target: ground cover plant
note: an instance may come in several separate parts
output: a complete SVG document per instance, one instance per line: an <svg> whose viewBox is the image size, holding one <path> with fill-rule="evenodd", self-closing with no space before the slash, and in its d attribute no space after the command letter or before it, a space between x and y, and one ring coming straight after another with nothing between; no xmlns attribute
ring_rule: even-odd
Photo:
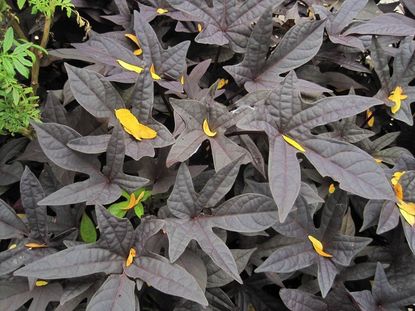
<svg viewBox="0 0 415 311"><path fill-rule="evenodd" d="M411 0L101 0L20 0L0 2L0 279L0 310L73 310L248 311L295 310L344 310L349 311L412 310L415 300L415 159L412 104L415 100L415 3Z"/></svg>

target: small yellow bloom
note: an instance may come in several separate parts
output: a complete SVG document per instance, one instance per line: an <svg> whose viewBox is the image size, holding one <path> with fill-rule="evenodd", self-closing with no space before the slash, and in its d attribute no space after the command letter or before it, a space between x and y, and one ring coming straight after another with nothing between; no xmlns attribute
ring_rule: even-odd
<svg viewBox="0 0 415 311"><path fill-rule="evenodd" d="M117 63L123 68L127 70L135 72L139 74L144 70L143 68L135 65L130 64L121 60L117 60Z"/></svg>
<svg viewBox="0 0 415 311"><path fill-rule="evenodd" d="M197 25L197 29L199 33L200 32L203 30L202 24L198 23Z"/></svg>
<svg viewBox="0 0 415 311"><path fill-rule="evenodd" d="M165 14L169 12L167 9L159 8L155 11L160 15L161 15Z"/></svg>
<svg viewBox="0 0 415 311"><path fill-rule="evenodd" d="M35 283L36 286L39 287L45 286L49 283L47 281L43 280L37 280Z"/></svg>
<svg viewBox="0 0 415 311"><path fill-rule="evenodd" d="M229 79L220 79L217 86L217 90L223 89L222 88L226 85L227 85L229 81L227 80Z"/></svg>
<svg viewBox="0 0 415 311"><path fill-rule="evenodd" d="M154 64L152 64L150 68L150 73L153 79L156 80L160 80L161 78L157 73L156 75Z"/></svg>
<svg viewBox="0 0 415 311"><path fill-rule="evenodd" d="M209 126L207 119L204 119L203 124L203 130L205 134L209 137L214 137L217 133L216 131L212 131Z"/></svg>
<svg viewBox="0 0 415 311"><path fill-rule="evenodd" d="M121 209L123 210L128 210L132 208L138 204L142 199L144 197L145 191L142 191L136 199L134 193L131 194L128 206L124 208Z"/></svg>
<svg viewBox="0 0 415 311"><path fill-rule="evenodd" d="M136 250L133 248L131 248L129 252L129 254L127 258L126 263L125 262L126 267L128 267L132 264L134 259L136 256Z"/></svg>
<svg viewBox="0 0 415 311"><path fill-rule="evenodd" d="M142 54L142 49L140 47L138 38L135 35L131 34L125 34L125 38L126 37L133 41L138 47L139 48L133 51L134 55L138 56Z"/></svg>
<svg viewBox="0 0 415 311"><path fill-rule="evenodd" d="M317 254L323 257L333 257L332 255L325 252L324 252L322 243L317 239L314 237L310 235L308 235L308 238L311 242L313 247Z"/></svg>
<svg viewBox="0 0 415 311"><path fill-rule="evenodd" d="M367 124L369 127L373 127L374 125L375 119L373 115L373 112L369 109L367 110L366 111L366 117L368 120Z"/></svg>
<svg viewBox="0 0 415 311"><path fill-rule="evenodd" d="M407 99L407 95L404 94L403 89L399 86L397 86L391 93L389 97L387 98L391 101L395 103L394 104L391 108L391 112L394 114L400 110L401 105L401 101Z"/></svg>
<svg viewBox="0 0 415 311"><path fill-rule="evenodd" d="M285 135L282 135L283 139L289 144L298 150L302 152L305 152L305 149L297 142L293 139Z"/></svg>
<svg viewBox="0 0 415 311"><path fill-rule="evenodd" d="M332 183L331 183L328 189L328 192L331 194L335 192L335 188L336 189L334 184Z"/></svg>
<svg viewBox="0 0 415 311"><path fill-rule="evenodd" d="M150 128L140 123L138 120L128 109L123 108L121 109L116 109L115 112L116 117L119 121L123 127L126 132L131 135L136 139L140 141L143 139L152 139L157 137L157 132Z"/></svg>
<svg viewBox="0 0 415 311"><path fill-rule="evenodd" d="M26 247L30 249L37 248L45 248L48 246L45 244L41 244L33 242L25 244L25 248Z"/></svg>

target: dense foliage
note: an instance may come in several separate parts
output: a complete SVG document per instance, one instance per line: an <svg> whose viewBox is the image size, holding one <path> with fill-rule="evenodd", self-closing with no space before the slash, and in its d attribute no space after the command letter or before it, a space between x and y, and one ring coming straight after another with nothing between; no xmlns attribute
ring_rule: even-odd
<svg viewBox="0 0 415 311"><path fill-rule="evenodd" d="M19 16L21 29L12 19L0 47L0 128L26 99L4 83L11 79L22 88L32 68L28 99L40 100L41 116L24 113L11 132L20 132L31 118L32 135L2 135L0 139L0 310L123 310L209 311L326 310L405 310L415 302L415 154L411 103L415 101L415 3L411 0L376 1L372 0L130 0L97 1L75 0L19 0L7 4L8 15ZM48 47L47 55L36 51L35 40L44 30L39 50ZM13 28L31 40L15 39Z"/></svg>

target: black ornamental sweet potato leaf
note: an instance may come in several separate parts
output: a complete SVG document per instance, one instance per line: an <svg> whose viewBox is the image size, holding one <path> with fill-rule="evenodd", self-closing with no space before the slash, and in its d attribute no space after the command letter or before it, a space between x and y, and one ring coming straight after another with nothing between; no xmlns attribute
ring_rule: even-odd
<svg viewBox="0 0 415 311"><path fill-rule="evenodd" d="M124 137L124 133L121 129L121 127L117 122L115 125L107 147L106 160L106 165L101 172L94 164L95 156L82 154L69 148L67 144L73 139L81 137L81 135L69 127L53 123L39 124L32 124L36 130L41 147L48 158L57 165L63 168L87 174L91 177L86 180L68 185L49 195L38 203L42 205L61 205L85 202L88 204L106 204L111 203L118 199L121 195L122 189L131 192L145 185L149 180L137 176L127 175L123 172L124 152L125 148Z"/></svg>
<svg viewBox="0 0 415 311"><path fill-rule="evenodd" d="M302 311L300 310L309 311L327 311L327 304L318 297L306 292L300 290L294 289L282 288L279 293L282 300L289 310L294 311Z"/></svg>
<svg viewBox="0 0 415 311"><path fill-rule="evenodd" d="M91 275L97 273L103 273L110 275L95 295L101 297L90 300L94 308L103 307L99 301L107 300L113 305L117 300L122 305L126 305L126 310L136 310L135 299L131 299L131 284L129 278L142 280L160 291L195 301L203 305L207 305L206 298L195 280L186 270L162 257L146 250L145 245L148 239L158 233L164 224L162 220L155 220L143 219L141 224L134 230L129 220L115 217L108 212L104 207L97 205L96 210L98 225L100 232L100 239L95 244L83 244L72 247L32 263L16 271L15 275L30 277L36 277L48 280L59 279L67 279ZM122 297L118 296L117 289L122 292Z"/></svg>
<svg viewBox="0 0 415 311"><path fill-rule="evenodd" d="M284 1L278 0L249 0L239 4L236 0L228 1L221 0L213 1L213 6L209 6L204 0L167 0L173 7L195 17L195 20L199 22L202 29L194 41L206 44L213 44L221 46L229 44L230 48L237 53L243 53L245 49L250 32L250 24L256 20L265 10L271 11L271 8L279 6Z"/></svg>
<svg viewBox="0 0 415 311"><path fill-rule="evenodd" d="M410 36L402 40L398 51L394 57L393 66L393 73L391 74L388 64L390 58L388 57L377 39L373 38L371 50L374 68L381 84L381 88L375 96L381 100L390 107L389 115L412 126L413 120L410 104L415 101L415 88L411 83L415 74L415 59L413 56L415 52L415 44Z"/></svg>
<svg viewBox="0 0 415 311"><path fill-rule="evenodd" d="M371 310L375 311L380 310L400 310L403 306L412 304L415 299L415 290L410 286L405 290L398 290L391 286L387 278L381 263L378 263L374 280L371 291L366 290L357 292L352 292L351 294L361 310Z"/></svg>
<svg viewBox="0 0 415 311"><path fill-rule="evenodd" d="M60 283L55 282L42 286L36 286L32 289L29 287L28 282L22 279L16 279L14 280L4 280L0 281L0 309L9 311L14 310L20 310L24 308L23 305L32 299L30 306L27 310L33 311L38 310L47 310L50 302L58 302L62 294L62 287Z"/></svg>
<svg viewBox="0 0 415 311"><path fill-rule="evenodd" d="M336 190L327 200L321 215L321 223L318 230L314 225L310 211L304 199L301 198L297 199L295 205L297 210L289 215L284 223L279 222L272 227L280 233L289 237L295 237L301 242L279 248L264 261L254 272L270 272L289 273L313 265L317 265L318 270L317 277L322 296L325 297L331 288L335 278L339 271L339 266L348 266L354 257L371 242L370 238L354 236L347 236L340 233L342 223L342 219L347 206L347 197L343 191ZM320 249L312 240L314 239L318 240L320 244Z"/></svg>
<svg viewBox="0 0 415 311"><path fill-rule="evenodd" d="M245 55L243 61L236 65L223 67L235 80L238 85L242 85L249 91L274 88L282 79L279 74L288 72L306 63L316 55L322 43L325 21L308 21L294 26L287 32L275 50L267 57L271 41L273 27L271 11L267 10L260 18L255 26L249 39Z"/></svg>
<svg viewBox="0 0 415 311"><path fill-rule="evenodd" d="M248 104L254 97L257 101L252 112L236 124L238 127L245 130L258 130L263 131L268 135L269 145L268 176L273 197L279 210L280 221L284 220L290 211L299 192L301 176L299 163L296 154L300 153L308 159L322 176L329 176L340 183L340 188L361 196L374 199L382 197L386 199L393 199L393 193L389 183L385 177L383 170L378 166L372 157L353 145L333 139L311 135L311 130L317 126L355 115L371 107L383 103L377 99L353 95L329 97L320 100L311 105L302 104L297 87L297 78L292 71L282 82L281 88L271 91L258 91L247 96ZM238 104L243 105L245 99L241 99Z"/></svg>
<svg viewBox="0 0 415 311"><path fill-rule="evenodd" d="M165 15L175 20L182 21L186 21L195 19L191 16L174 8L165 0L149 0L145 2L147 5L139 2L140 13L144 18L147 22L151 22L155 17Z"/></svg>
<svg viewBox="0 0 415 311"><path fill-rule="evenodd" d="M195 192L189 170L184 163L180 166L175 185L167 203L169 210L176 218L165 218L165 228L169 241L169 257L172 262L176 261L185 250L191 240L196 240L202 249L213 261L219 267L239 282L242 282L234 258L226 245L211 229L215 227L227 230L241 232L258 232L271 226L276 220L276 214L275 205L271 198L258 194L245 194L233 197L218 207L211 210L211 214L204 213L203 210L216 206L223 197L231 188L239 169L238 160L232 162L220 170L210 179L199 193Z"/></svg>
<svg viewBox="0 0 415 311"><path fill-rule="evenodd" d="M362 51L366 50L362 42L359 38L349 35L341 34L347 26L353 22L353 20L366 5L368 1L366 0L345 0L341 6L335 14L332 13L322 6L313 6L315 13L319 15L321 19L327 18L326 29L329 38L333 43L337 44L341 44L347 46L354 47Z"/></svg>
<svg viewBox="0 0 415 311"><path fill-rule="evenodd" d="M21 175L23 172L23 165L19 161L15 160L16 156L20 153L23 147L27 144L27 140L24 138L20 138L11 140L5 144L0 148L0 186L4 186L9 185L16 182L20 180Z"/></svg>
<svg viewBox="0 0 415 311"><path fill-rule="evenodd" d="M182 90L182 86L179 80L186 68L186 55L191 41L184 41L172 47L165 49L161 45L157 36L153 29L148 22L146 22L139 12L135 11L134 14L134 31L138 39L140 47L143 51L142 55L147 68L153 68L153 79L162 86L168 89L175 89L181 92Z"/></svg>
<svg viewBox="0 0 415 311"><path fill-rule="evenodd" d="M225 136L225 132L234 125L246 112L245 108L229 111L227 107L217 102L213 99L216 88L216 83L210 89L209 95L199 100L181 99L183 100L171 99L171 103L175 111L183 120L185 124L185 128L173 145L168 155L166 165L170 166L177 162L182 162L186 160L199 149L200 145L206 140L210 142L215 170L218 171L231 162L242 157L241 164L247 163L251 161L251 157L247 150L238 145L229 138Z"/></svg>
<svg viewBox="0 0 415 311"><path fill-rule="evenodd" d="M390 174L392 184L396 182L393 180L397 178L395 174L403 173L403 175L399 177L394 186L396 196L396 200L381 201L383 200L369 200L364 209L364 219L361 231L369 227L377 224L376 234L381 234L391 230L399 225L399 219L401 219L403 230L409 246L413 253L415 254L415 197L414 193L415 185L415 171L411 170L407 171L401 171L397 169L393 169Z"/></svg>
<svg viewBox="0 0 415 311"><path fill-rule="evenodd" d="M126 154L136 160L146 156L154 157L154 149L164 147L172 144L174 140L172 135L165 126L154 119L152 115L153 107L153 82L151 76L147 70L137 76L135 84L128 91L128 95L124 102L121 96L112 85L99 74L95 72L66 65L68 73L68 78L73 95L80 105L91 114L99 119L107 120L109 125L113 125L118 123L115 113L115 109L132 108L132 112L139 122L152 129L157 132L157 136L152 139L146 139L138 140L126 132L124 132L125 149ZM68 144L72 149L86 153L97 153L104 152L107 147L109 139L109 135L74 137Z"/></svg>

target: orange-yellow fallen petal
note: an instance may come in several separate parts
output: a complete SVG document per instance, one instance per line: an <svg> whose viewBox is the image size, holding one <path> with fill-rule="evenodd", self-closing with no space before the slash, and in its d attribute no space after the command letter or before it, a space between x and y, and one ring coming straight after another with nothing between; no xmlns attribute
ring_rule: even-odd
<svg viewBox="0 0 415 311"><path fill-rule="evenodd" d="M203 30L202 24L198 23L197 25L197 29L199 33L200 32Z"/></svg>
<svg viewBox="0 0 415 311"><path fill-rule="evenodd" d="M223 89L222 88L226 85L227 85L229 81L227 80L229 79L220 79L217 86L217 90Z"/></svg>
<svg viewBox="0 0 415 311"><path fill-rule="evenodd" d="M367 124L369 127L373 127L374 125L375 119L373 115L373 112L369 109L367 110L366 111L366 117L368 120Z"/></svg>
<svg viewBox="0 0 415 311"><path fill-rule="evenodd" d="M217 133L216 131L212 131L209 126L207 119L204 119L203 124L203 130L205 134L209 137L214 137Z"/></svg>
<svg viewBox="0 0 415 311"><path fill-rule="evenodd" d="M131 248L129 252L129 254L127 258L126 263L125 262L126 267L128 267L132 264L134 259L136 256L136 250L133 248Z"/></svg>
<svg viewBox="0 0 415 311"><path fill-rule="evenodd" d="M289 144L298 150L302 152L305 152L305 149L297 142L293 139L285 135L282 135L283 139Z"/></svg>
<svg viewBox="0 0 415 311"><path fill-rule="evenodd" d="M139 74L144 70L143 68L135 65L130 64L121 60L117 60L117 63L123 68L129 71L131 71L135 72Z"/></svg>
<svg viewBox="0 0 415 311"><path fill-rule="evenodd" d="M153 79L156 80L160 80L161 78L157 73L156 75L154 64L152 64L150 68L150 73Z"/></svg>
<svg viewBox="0 0 415 311"><path fill-rule="evenodd" d="M46 286L48 283L47 281L43 280L39 280L35 282L35 285L38 287Z"/></svg>
<svg viewBox="0 0 415 311"><path fill-rule="evenodd" d="M167 9L159 8L156 10L157 14L161 15L165 14L169 12Z"/></svg>
<svg viewBox="0 0 415 311"><path fill-rule="evenodd" d="M394 103L394 104L391 108L391 112L394 114L400 110L402 100L403 100L407 99L407 95L405 95L403 89L399 86L397 86L391 93L388 99Z"/></svg>
<svg viewBox="0 0 415 311"><path fill-rule="evenodd" d="M322 243L317 239L314 237L310 235L308 235L308 238L312 244L313 247L317 254L323 257L333 257L332 255L325 252L324 252Z"/></svg>
<svg viewBox="0 0 415 311"><path fill-rule="evenodd" d="M11 244L8 249L10 250L15 248L18 246L15 244Z"/></svg>
<svg viewBox="0 0 415 311"><path fill-rule="evenodd" d="M120 109L116 109L115 112L116 117L119 121L123 127L126 132L131 135L138 140L147 139L152 139L157 137L157 132L150 128L140 123L136 117L132 114L130 110L124 108Z"/></svg>
<svg viewBox="0 0 415 311"><path fill-rule="evenodd" d="M332 183L331 183L328 189L328 192L331 194L335 192L335 188L336 189L334 184Z"/></svg>
<svg viewBox="0 0 415 311"><path fill-rule="evenodd" d="M25 247L32 249L33 248L45 248L48 246L45 244L41 244L33 242L25 244Z"/></svg>

